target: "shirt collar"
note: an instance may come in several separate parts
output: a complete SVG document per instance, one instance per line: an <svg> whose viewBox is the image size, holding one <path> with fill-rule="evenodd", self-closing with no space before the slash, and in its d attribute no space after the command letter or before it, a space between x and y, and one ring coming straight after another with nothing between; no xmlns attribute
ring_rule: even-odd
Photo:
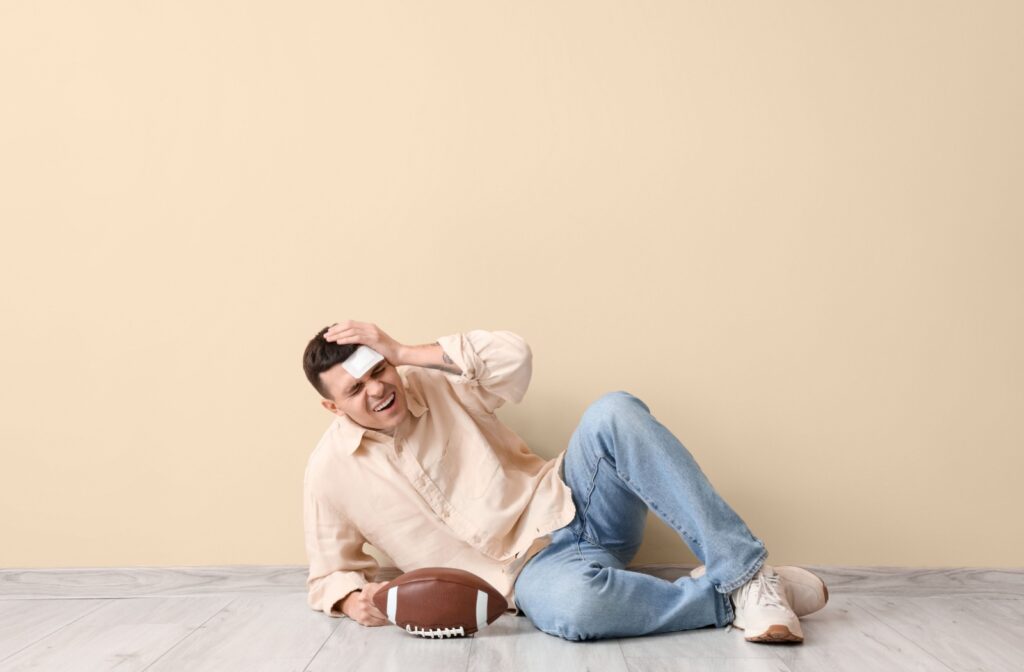
<svg viewBox="0 0 1024 672"><path fill-rule="evenodd" d="M338 415L334 421L337 438L337 444L344 453L350 455L361 445L364 435L368 432L372 432L386 440L392 437L360 425L346 416ZM430 408L408 387L404 387L406 400L410 413L417 418L421 417ZM409 420L408 416L399 427L400 428Z"/></svg>

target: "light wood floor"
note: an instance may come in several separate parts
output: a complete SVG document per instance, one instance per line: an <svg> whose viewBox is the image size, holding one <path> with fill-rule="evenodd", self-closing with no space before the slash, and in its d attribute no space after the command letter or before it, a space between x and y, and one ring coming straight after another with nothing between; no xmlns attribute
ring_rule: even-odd
<svg viewBox="0 0 1024 672"><path fill-rule="evenodd" d="M526 618L506 615L471 639L435 641L415 638L394 627L365 628L346 619L332 619L307 607L304 590L305 567L237 567L57 570L0 570L0 671L33 670L53 672L64 670L267 672L456 670L573 672L577 670L652 672L672 670L759 672L933 670L942 671L1024 672L1024 569L928 569L808 567L827 579L832 597L827 608L802 620L806 641L799 646L745 643L740 630L708 629L636 638L590 642L567 642L537 631ZM686 569L676 566L649 566L636 569L672 579Z"/></svg>

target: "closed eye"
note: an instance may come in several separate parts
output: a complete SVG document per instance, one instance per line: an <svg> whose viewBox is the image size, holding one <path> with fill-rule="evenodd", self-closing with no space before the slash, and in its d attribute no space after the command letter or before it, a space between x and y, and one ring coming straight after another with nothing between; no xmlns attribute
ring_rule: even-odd
<svg viewBox="0 0 1024 672"><path fill-rule="evenodd" d="M381 364L371 375L374 377L381 375L386 369L386 365ZM362 389L362 383L358 383L352 390L349 396L352 396L357 393Z"/></svg>

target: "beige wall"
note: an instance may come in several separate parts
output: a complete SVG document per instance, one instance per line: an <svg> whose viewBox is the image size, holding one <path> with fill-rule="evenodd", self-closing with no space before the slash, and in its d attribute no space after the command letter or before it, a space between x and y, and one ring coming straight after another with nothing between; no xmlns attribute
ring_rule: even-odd
<svg viewBox="0 0 1024 672"><path fill-rule="evenodd" d="M403 343L417 344L470 328L513 329L533 347L535 372L526 400L499 413L539 453L550 457L564 447L585 406L607 390L631 390L693 451L713 482L770 547L773 562L1024 566L1020 519L1024 400L1024 216L1024 5L1017 2L372 2L25 2L0 3L0 220L2 227L0 567L303 563L300 492L304 461L330 419L300 371L301 349L321 325L345 318L374 321ZM692 559L661 523L651 527L640 561Z"/></svg>

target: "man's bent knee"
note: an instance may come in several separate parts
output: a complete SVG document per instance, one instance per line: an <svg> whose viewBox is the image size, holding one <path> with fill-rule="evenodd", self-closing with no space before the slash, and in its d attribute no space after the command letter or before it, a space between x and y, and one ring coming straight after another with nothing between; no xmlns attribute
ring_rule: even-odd
<svg viewBox="0 0 1024 672"><path fill-rule="evenodd" d="M649 408L644 402L634 395L628 392L620 390L604 394L588 406L581 419L580 426L585 431L596 431L616 420L624 420L628 422L631 418L636 418L638 413L649 414Z"/></svg>
<svg viewBox="0 0 1024 672"><path fill-rule="evenodd" d="M610 436L623 432L632 432L637 431L652 419L649 408L642 400L628 392L620 390L604 394L590 405L584 413L575 431L587 437Z"/></svg>
<svg viewBox="0 0 1024 672"><path fill-rule="evenodd" d="M533 615L527 608L527 614L536 627L549 634L573 641L604 638L608 636L607 629L615 617L614 610L616 606L603 596L608 592L602 589L608 578L608 569L594 566L587 570L586 575L549 590L542 605L538 605Z"/></svg>
<svg viewBox="0 0 1024 672"><path fill-rule="evenodd" d="M572 641L577 641L600 638L604 636L599 626L600 606L589 600L582 599L568 601L564 600L558 605L533 622L539 629L548 634Z"/></svg>

